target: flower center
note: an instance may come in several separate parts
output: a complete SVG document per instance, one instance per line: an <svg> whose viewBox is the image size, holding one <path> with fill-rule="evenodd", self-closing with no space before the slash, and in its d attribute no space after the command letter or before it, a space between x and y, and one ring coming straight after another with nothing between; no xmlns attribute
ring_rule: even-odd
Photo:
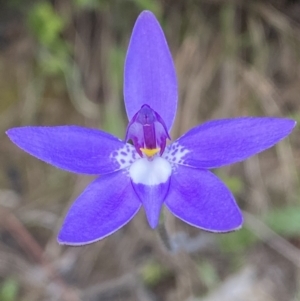
<svg viewBox="0 0 300 301"><path fill-rule="evenodd" d="M141 157L147 156L145 157L150 158L158 154L162 155L166 146L166 139L170 139L167 129L163 120L158 113L154 111L151 107L145 104L141 108L133 117L129 123L127 129L125 141L132 140L134 146Z"/></svg>
<svg viewBox="0 0 300 301"><path fill-rule="evenodd" d="M157 154L160 150L160 148L149 149L147 148L140 148L141 152L147 156L147 157L151 157Z"/></svg>

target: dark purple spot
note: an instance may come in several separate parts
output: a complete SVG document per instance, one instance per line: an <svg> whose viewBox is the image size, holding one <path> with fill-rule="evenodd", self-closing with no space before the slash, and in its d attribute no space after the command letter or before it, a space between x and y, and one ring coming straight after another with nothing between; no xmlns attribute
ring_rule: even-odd
<svg viewBox="0 0 300 301"><path fill-rule="evenodd" d="M123 165L126 161L124 159L121 159L120 161Z"/></svg>
<svg viewBox="0 0 300 301"><path fill-rule="evenodd" d="M170 154L173 156L175 156L178 151L178 149L176 149Z"/></svg>

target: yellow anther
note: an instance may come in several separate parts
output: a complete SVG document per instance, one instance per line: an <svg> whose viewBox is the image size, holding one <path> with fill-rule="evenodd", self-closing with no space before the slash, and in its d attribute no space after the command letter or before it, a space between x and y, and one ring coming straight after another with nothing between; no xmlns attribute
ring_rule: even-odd
<svg viewBox="0 0 300 301"><path fill-rule="evenodd" d="M140 148L140 149L147 157L151 157L158 153L160 150L160 148L150 149L144 148Z"/></svg>

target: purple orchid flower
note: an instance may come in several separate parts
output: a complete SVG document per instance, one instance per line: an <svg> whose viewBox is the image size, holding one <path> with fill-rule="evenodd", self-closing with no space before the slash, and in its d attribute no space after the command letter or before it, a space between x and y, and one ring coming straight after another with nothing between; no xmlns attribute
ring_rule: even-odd
<svg viewBox="0 0 300 301"><path fill-rule="evenodd" d="M293 120L281 118L265 118L245 117L210 121L194 128L167 146L166 142L170 138L169 133L174 121L177 105L177 84L175 71L171 56L162 30L154 15L148 11L144 11L139 16L134 27L126 57L124 89L125 103L129 123L124 141L102 131L75 126L39 127L24 127L9 129L7 133L12 142L28 153L48 163L65 170L82 174L102 175L91 183L72 205L68 213L58 236L59 244L80 245L95 242L113 233L129 222L143 205L150 227L154 228L158 225L161 208L163 204L177 217L191 225L212 232L226 232L239 229L244 220L231 192L226 187L209 169L241 161L274 145L288 135L296 124Z"/></svg>

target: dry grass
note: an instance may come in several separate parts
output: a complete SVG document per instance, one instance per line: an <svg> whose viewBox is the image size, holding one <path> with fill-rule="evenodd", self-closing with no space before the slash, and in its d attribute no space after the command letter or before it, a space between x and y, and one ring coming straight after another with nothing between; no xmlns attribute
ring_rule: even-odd
<svg viewBox="0 0 300 301"><path fill-rule="evenodd" d="M60 247L56 241L56 234L71 203L93 178L70 174L56 169L28 156L9 142L4 133L8 127L31 124L40 125L75 124L105 129L122 136L126 123L122 94L122 76L123 60L134 20L142 7L147 8L151 1L110 1L95 10L76 9L71 0L53 1L55 10L67 20L68 24L63 33L63 40L68 42L71 48L71 69L61 75L50 76L40 71L38 58L41 48L30 32L23 29L24 19L5 21L3 35L8 39L0 54L0 278L4 287L9 279L13 279L18 292L15 298L2 301L68 300L143 300L179 300L264 300L277 301L299 300L299 233L291 237L274 233L264 222L264 216L275 208L299 205L299 129L295 130L292 136L271 150L237 165L224 168L221 176L228 182L235 177L243 184L240 188L233 187L239 203L247 217L245 226L250 235L259 237L241 250L225 251L220 241L228 237L202 233L168 216L168 228L175 242L183 246L179 252L172 254L166 250L155 232L148 227L142 212L127 226L113 235L93 245L78 248ZM175 61L179 84L179 109L172 137L177 137L191 127L208 119L247 115L292 116L300 121L300 32L299 3L291 1L195 1L166 1L154 1L153 6L160 15Z"/></svg>

